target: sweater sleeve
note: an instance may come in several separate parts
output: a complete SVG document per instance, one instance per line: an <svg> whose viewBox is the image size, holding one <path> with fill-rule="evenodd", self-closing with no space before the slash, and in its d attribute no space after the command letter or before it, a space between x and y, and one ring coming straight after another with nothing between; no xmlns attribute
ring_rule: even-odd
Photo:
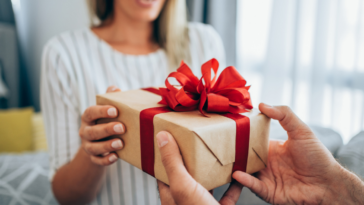
<svg viewBox="0 0 364 205"><path fill-rule="evenodd" d="M80 120L81 116L79 110L75 82L76 84L75 78L72 74L72 65L69 58L62 51L62 47L56 37L46 45L43 52L41 74L41 85L40 89L41 95L41 106L45 127L49 152L50 168L49 179L52 180L54 175L59 168L72 160L76 153L80 145L80 139L78 133L80 125Z"/></svg>

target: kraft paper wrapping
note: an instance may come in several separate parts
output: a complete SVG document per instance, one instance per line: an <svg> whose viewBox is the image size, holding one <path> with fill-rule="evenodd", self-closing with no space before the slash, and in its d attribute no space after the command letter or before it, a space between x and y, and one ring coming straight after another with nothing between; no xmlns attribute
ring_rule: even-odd
<svg viewBox="0 0 364 205"><path fill-rule="evenodd" d="M208 190L210 190L225 184L231 182L232 169L235 158L235 138L236 126L235 121L221 115L208 112L209 118L202 116L198 110L187 112L171 112L156 115L153 120L154 126L154 137L160 131L168 131L173 135L180 149L186 168L193 178ZM139 115L141 111L148 108L165 106L157 103L161 100L161 96L142 90L133 90L131 91L102 94L97 96L97 105L111 105L117 108L119 112L119 116L111 121L120 121L126 126L126 134L116 136L123 140L125 147L117 153L120 158L140 169L141 169L140 128ZM242 114L250 118L250 139L247 169L247 173L254 173L264 168L266 164L268 155L269 131L270 119L254 109L250 112ZM160 154L156 139L154 140L155 160L154 169L156 178L167 184L169 184L167 175L161 161ZM107 123L111 119L107 119L102 121Z"/></svg>

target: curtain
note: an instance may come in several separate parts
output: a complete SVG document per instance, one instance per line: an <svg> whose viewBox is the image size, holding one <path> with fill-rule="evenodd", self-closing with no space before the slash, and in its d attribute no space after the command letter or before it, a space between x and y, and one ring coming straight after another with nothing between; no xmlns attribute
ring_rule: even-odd
<svg viewBox="0 0 364 205"><path fill-rule="evenodd" d="M15 23L14 15L11 2L10 0L0 0L0 109L17 107L22 106L27 106L28 104L23 103L27 99L21 93L25 86L23 79L24 79L22 69L19 64L18 39L17 39Z"/></svg>
<svg viewBox="0 0 364 205"><path fill-rule="evenodd" d="M11 2L10 0L0 0L0 22L11 24L15 24L14 14L13 11L12 7Z"/></svg>
<svg viewBox="0 0 364 205"><path fill-rule="evenodd" d="M220 35L224 44L226 56L226 65L236 65L236 22L237 10L236 8L237 4L237 0L223 0L225 1L217 0L186 0L189 14L190 21L195 22L200 22L212 25Z"/></svg>
<svg viewBox="0 0 364 205"><path fill-rule="evenodd" d="M274 105L288 105L307 123L330 127L339 132L342 136L345 144L355 134L364 128L364 58L360 57L364 55L363 27L364 21L364 0L257 0L253 1L241 0L238 5L237 42L238 67L252 85L253 104L257 106L259 102L263 102Z"/></svg>
<svg viewBox="0 0 364 205"><path fill-rule="evenodd" d="M89 17L85 0L11 0L14 11L19 47L21 70L21 83L25 83L27 85L23 90L21 94L27 98L23 98L22 103L27 103L35 108L36 112L40 110L40 94L39 90L41 59L43 48L51 38L63 32L87 27L89 24Z"/></svg>

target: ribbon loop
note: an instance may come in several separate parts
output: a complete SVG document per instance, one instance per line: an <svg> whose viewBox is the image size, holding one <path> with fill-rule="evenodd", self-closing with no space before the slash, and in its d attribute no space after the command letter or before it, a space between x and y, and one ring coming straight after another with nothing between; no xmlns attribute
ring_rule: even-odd
<svg viewBox="0 0 364 205"><path fill-rule="evenodd" d="M230 66L225 69L217 79L217 76L219 64L217 60L213 58L202 65L201 70L202 76L200 80L196 77L188 66L182 61L180 66L176 72L172 72L167 78L165 82L167 88L160 88L162 97L160 104L168 105L173 111L189 111L198 108L201 113L205 116L204 109L209 112L224 113L241 113L246 112L253 108L252 105L250 95L248 91L251 86L246 86L246 81L233 66ZM169 76L175 78L179 83L182 88L178 89L170 84L168 80ZM211 69L214 73L214 77L211 80Z"/></svg>
<svg viewBox="0 0 364 205"><path fill-rule="evenodd" d="M154 177L155 176L154 167L154 159L155 155L154 150L154 129L153 120L156 115L173 111L166 107L154 107L140 111L140 139L141 161L142 170L147 173ZM236 125L236 131L235 160L232 172L238 170L245 172L247 167L247 163L249 150L250 126L250 119L244 115L228 113L222 114L222 115L235 121ZM218 95L211 93L207 95L205 89L202 92L202 98L207 99L207 111L218 112L222 111L226 113L226 109L231 109L231 106L228 105L229 101L228 98ZM159 93L158 90L154 88L146 88L142 90L144 90L155 94L160 95L164 92L168 92L167 89L161 89ZM178 111L181 109L181 105L176 105L174 110ZM193 110L197 108L197 104L193 106L186 109ZM200 110L203 115L205 115L202 110Z"/></svg>
<svg viewBox="0 0 364 205"><path fill-rule="evenodd" d="M207 95L207 111L210 112L224 113L229 112L229 99L223 96L211 93Z"/></svg>

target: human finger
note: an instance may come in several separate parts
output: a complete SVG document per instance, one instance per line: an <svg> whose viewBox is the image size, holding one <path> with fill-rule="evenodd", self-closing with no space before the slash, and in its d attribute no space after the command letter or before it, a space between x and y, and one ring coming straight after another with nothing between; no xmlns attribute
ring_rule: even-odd
<svg viewBox="0 0 364 205"><path fill-rule="evenodd" d="M114 151L121 150L123 147L123 143L121 139L113 139L111 140L96 142L85 141L82 145L84 149L88 154L93 155L101 155L106 156L109 154L106 154Z"/></svg>
<svg viewBox="0 0 364 205"><path fill-rule="evenodd" d="M157 181L159 192L161 203L161 204L165 205L174 205L176 204L171 193L169 186L159 180L157 180Z"/></svg>
<svg viewBox="0 0 364 205"><path fill-rule="evenodd" d="M246 173L241 171L235 171L232 176L234 179L242 185L248 188L253 192L258 195L263 199L266 199L268 195L268 189L265 183L249 174Z"/></svg>
<svg viewBox="0 0 364 205"><path fill-rule="evenodd" d="M106 93L115 92L121 92L121 88L120 90L117 86L113 85L111 87L110 85L107 89Z"/></svg>
<svg viewBox="0 0 364 205"><path fill-rule="evenodd" d="M118 122L108 122L110 123L91 125L93 126L85 126L83 129L83 131L80 131L80 134L81 138L85 139L90 141L97 140L114 135L120 134L124 134L125 132L125 127L122 123Z"/></svg>
<svg viewBox="0 0 364 205"><path fill-rule="evenodd" d="M192 180L192 178L187 171L183 163L182 157L180 153L179 148L173 137L167 132L163 131L161 131L156 136L161 155L162 162L164 166L168 176L169 181L171 184L175 182L182 182L186 180L188 181ZM184 178L183 180L181 179Z"/></svg>
<svg viewBox="0 0 364 205"><path fill-rule="evenodd" d="M235 205L237 202L239 198L243 187L240 183L235 180L233 180L230 184L229 188L227 190L224 194L222 198L220 200L220 204L225 205Z"/></svg>
<svg viewBox="0 0 364 205"><path fill-rule="evenodd" d="M273 119L278 120L283 128L289 133L296 132L294 131L312 132L308 126L298 118L288 106L272 106L261 103L259 106L260 111L264 114ZM308 136L306 135L294 135L292 136L288 135L291 137Z"/></svg>
<svg viewBox="0 0 364 205"><path fill-rule="evenodd" d="M99 156L91 155L90 157L92 162L101 166L106 166L112 164L117 161L118 158L116 154L115 153L111 153L105 156L101 156L103 157Z"/></svg>
<svg viewBox="0 0 364 205"><path fill-rule="evenodd" d="M96 106L91 106L87 108L83 114L81 119L88 124L90 124L94 121L101 118L113 118L117 117L118 113L117 109L115 107L107 105L94 105Z"/></svg>
<svg viewBox="0 0 364 205"><path fill-rule="evenodd" d="M177 144L173 137L168 132L162 131L156 135L158 145L161 155L161 159L166 171L168 178L171 192L175 202L178 204L217 204L217 202L210 193L193 179L186 169L183 163L182 157Z"/></svg>

